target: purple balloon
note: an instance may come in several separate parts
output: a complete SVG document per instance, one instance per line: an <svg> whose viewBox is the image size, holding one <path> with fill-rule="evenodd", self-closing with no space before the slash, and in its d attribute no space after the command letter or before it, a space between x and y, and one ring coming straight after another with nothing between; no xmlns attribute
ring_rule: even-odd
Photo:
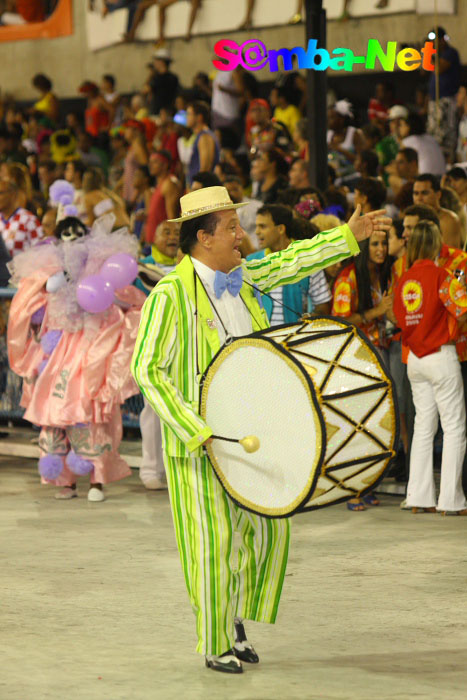
<svg viewBox="0 0 467 700"><path fill-rule="evenodd" d="M104 311L110 307L114 300L114 286L99 275L92 275L80 281L77 288L77 298L78 302L83 309L91 313L98 313Z"/></svg>
<svg viewBox="0 0 467 700"><path fill-rule="evenodd" d="M102 277L113 285L114 289L119 289L130 284L136 279L138 272L138 266L137 262L131 255L124 253L116 253L108 258L101 267L100 274Z"/></svg>

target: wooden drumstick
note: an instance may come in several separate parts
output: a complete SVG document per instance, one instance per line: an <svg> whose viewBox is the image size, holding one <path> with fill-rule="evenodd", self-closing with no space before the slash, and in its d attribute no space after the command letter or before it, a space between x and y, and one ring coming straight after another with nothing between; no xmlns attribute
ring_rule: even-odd
<svg viewBox="0 0 467 700"><path fill-rule="evenodd" d="M210 438L222 440L234 443L238 443L242 445L243 449L248 453L252 453L258 450L260 446L260 441L258 437L253 435L247 436L241 439L235 439L214 435Z"/></svg>

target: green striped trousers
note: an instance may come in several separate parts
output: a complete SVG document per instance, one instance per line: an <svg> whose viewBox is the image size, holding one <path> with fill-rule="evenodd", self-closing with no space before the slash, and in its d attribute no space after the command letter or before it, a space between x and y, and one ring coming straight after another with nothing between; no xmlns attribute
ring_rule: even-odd
<svg viewBox="0 0 467 700"><path fill-rule="evenodd" d="M196 650L202 654L222 654L234 645L234 616L262 622L275 623L287 563L290 527L287 519L267 519L244 510L233 503L220 484L207 457L197 458L172 457L164 454L164 458L177 543L190 600L196 619L198 642ZM238 543L234 541L235 532L239 534Z"/></svg>

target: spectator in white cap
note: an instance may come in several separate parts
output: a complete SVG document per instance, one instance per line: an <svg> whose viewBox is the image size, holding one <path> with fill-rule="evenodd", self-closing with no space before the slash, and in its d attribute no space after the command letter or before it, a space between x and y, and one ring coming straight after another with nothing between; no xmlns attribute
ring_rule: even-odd
<svg viewBox="0 0 467 700"><path fill-rule="evenodd" d="M394 140L398 143L400 143L399 130L398 132L399 127L400 119L404 119L408 117L409 111L407 108L401 105L395 105L389 109L388 116L389 125L390 133Z"/></svg>
<svg viewBox="0 0 467 700"><path fill-rule="evenodd" d="M364 148L364 138L362 132L350 123L354 116L351 103L345 99L337 101L328 111L328 119L329 129L327 135L327 142L330 149L343 155L348 162L353 163L357 153Z"/></svg>
<svg viewBox="0 0 467 700"><path fill-rule="evenodd" d="M179 90L179 79L174 73L170 71L170 66L172 59L167 49L163 48L159 48L154 52L153 57L155 72L149 83L151 92L151 114L158 114L162 107L172 109L174 106L176 97Z"/></svg>
<svg viewBox="0 0 467 700"><path fill-rule="evenodd" d="M386 146L383 158L379 152L380 163L384 166L385 172L385 180L395 195L403 183L400 178L409 179L404 175L400 174L396 163L398 151L401 147L401 143L398 131L400 120L408 117L409 112L407 108L401 105L394 105L389 109L388 114L389 135L386 138Z"/></svg>

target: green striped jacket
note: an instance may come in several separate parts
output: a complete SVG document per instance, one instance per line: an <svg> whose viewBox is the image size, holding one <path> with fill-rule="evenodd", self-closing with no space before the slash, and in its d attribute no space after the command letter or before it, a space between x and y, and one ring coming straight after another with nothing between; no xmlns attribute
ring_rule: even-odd
<svg viewBox="0 0 467 700"><path fill-rule="evenodd" d="M202 284L197 285L198 314L196 319L195 306L194 267L188 254L176 268L158 283L144 304L131 367L133 375L142 392L161 419L163 427L163 447L168 455L176 457L202 456L200 445L213 433L199 415L199 379L196 375L196 322L198 341L198 364L201 375L220 348L219 333L206 322L216 317ZM286 249L269 255L261 259L242 262L244 280L256 285L261 291L268 292L276 286L298 282L302 278L359 252L359 247L349 227L345 224L313 238L294 242ZM253 330L257 331L269 327L267 316L255 297L253 289L244 283L240 293L251 315Z"/></svg>

